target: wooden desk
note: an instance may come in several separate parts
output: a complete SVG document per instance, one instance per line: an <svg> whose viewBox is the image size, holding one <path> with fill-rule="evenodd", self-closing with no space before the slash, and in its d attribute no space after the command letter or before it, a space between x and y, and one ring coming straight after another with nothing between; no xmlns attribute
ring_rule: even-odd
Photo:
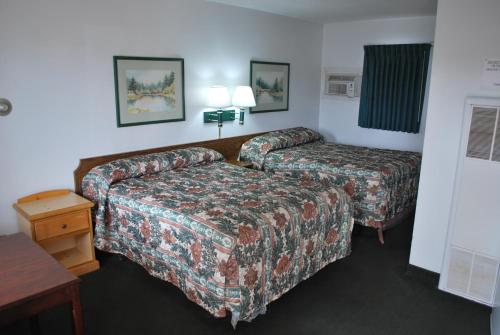
<svg viewBox="0 0 500 335"><path fill-rule="evenodd" d="M20 319L34 317L44 310L65 303L70 303L72 308L73 328L76 335L83 335L83 324L79 290L79 284L80 280L67 270L44 250L23 233L0 237L0 327Z"/></svg>

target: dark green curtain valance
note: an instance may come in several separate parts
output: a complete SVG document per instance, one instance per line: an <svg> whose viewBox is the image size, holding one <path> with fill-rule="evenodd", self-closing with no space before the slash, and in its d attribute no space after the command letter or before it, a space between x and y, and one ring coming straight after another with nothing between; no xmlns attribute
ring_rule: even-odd
<svg viewBox="0 0 500 335"><path fill-rule="evenodd" d="M422 111L427 78L430 48L431 44L402 44L400 45L372 45L364 47L365 53L358 125L361 127L415 133L419 132L421 115Z"/></svg>

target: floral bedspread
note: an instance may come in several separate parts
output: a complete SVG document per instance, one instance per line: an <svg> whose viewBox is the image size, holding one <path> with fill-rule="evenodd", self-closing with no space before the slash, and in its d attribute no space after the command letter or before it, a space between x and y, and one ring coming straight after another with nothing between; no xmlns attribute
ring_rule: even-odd
<svg viewBox="0 0 500 335"><path fill-rule="evenodd" d="M298 138L305 128L295 128L270 133L251 139L242 146L240 156L241 160L253 162L254 167L290 177L298 178L303 181L312 180L341 187L347 192L354 202L354 216L356 223L377 228L381 228L393 217L414 205L417 194L421 160L421 154L413 152L379 149L331 143L325 143L321 140L317 141L304 141L300 144L280 146L273 143L286 143L289 131ZM309 139L310 135L305 135L301 137Z"/></svg>
<svg viewBox="0 0 500 335"><path fill-rule="evenodd" d="M240 151L240 159L243 161L247 161L252 162L253 166L258 169L262 169L266 160L266 155L270 152L286 148L293 147L312 142L324 142L322 135L310 129L302 127L298 127L296 128L292 128L274 131L254 138L244 143Z"/></svg>
<svg viewBox="0 0 500 335"><path fill-rule="evenodd" d="M228 310L231 314L234 327L239 320L249 321L265 311L268 304L328 264L349 254L353 222L351 203L346 193L336 188L307 182L298 187L299 180L238 167L220 161L221 157L211 150L197 148L177 151L139 159L123 160L94 168L83 180L84 195L97 202L95 244L98 249L125 255L142 266L152 275L170 282L180 288L188 298L218 317L224 317Z"/></svg>

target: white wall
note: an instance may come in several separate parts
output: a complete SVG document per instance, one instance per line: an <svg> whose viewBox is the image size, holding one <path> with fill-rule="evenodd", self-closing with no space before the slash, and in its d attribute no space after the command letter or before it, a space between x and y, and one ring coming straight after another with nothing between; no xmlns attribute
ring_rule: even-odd
<svg viewBox="0 0 500 335"><path fill-rule="evenodd" d="M363 46L370 44L384 44L417 43L433 41L434 37L435 17L417 17L413 18L389 19L333 23L324 25L323 39L322 68L344 68L362 71L364 54ZM426 105L424 103L420 134L415 134L362 128L358 126L359 99L340 99L322 95L320 106L319 129L328 139L343 143L376 147L418 151L422 150L424 130Z"/></svg>
<svg viewBox="0 0 500 335"><path fill-rule="evenodd" d="M17 231L15 213L11 206L17 198L35 192L57 188L73 188L73 173L79 158L215 138L217 133L215 124L202 124L206 87L221 83L231 88L249 82L249 61L253 59L291 62L290 111L246 116L244 127L226 122L223 128L224 137L301 125L317 129L319 104L318 95L320 87L322 30L320 25L260 12L196 0L101 1L59 0L34 1L33 0L0 1L0 96L11 99L14 109L11 115L0 119L0 174L2 181L0 188L0 234ZM185 75L186 121L122 128L116 128L112 55L179 57L185 58Z"/></svg>
<svg viewBox="0 0 500 335"><path fill-rule="evenodd" d="M422 168L410 259L411 264L440 273L449 219L464 107L465 97L470 96L500 96L500 92L481 89L481 71L483 58L500 58L500 21L498 17L500 10L500 0L439 0L438 5L434 53L424 145Z"/></svg>

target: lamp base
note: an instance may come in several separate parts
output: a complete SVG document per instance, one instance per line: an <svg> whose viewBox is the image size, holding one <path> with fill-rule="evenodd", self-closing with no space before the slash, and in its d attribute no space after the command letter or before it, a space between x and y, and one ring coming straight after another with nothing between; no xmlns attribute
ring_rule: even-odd
<svg viewBox="0 0 500 335"><path fill-rule="evenodd" d="M205 123L218 122L218 118L217 111L208 111L203 113L204 118L203 121ZM223 122L228 121L234 121L235 119L235 110L223 110L222 113L222 120Z"/></svg>

